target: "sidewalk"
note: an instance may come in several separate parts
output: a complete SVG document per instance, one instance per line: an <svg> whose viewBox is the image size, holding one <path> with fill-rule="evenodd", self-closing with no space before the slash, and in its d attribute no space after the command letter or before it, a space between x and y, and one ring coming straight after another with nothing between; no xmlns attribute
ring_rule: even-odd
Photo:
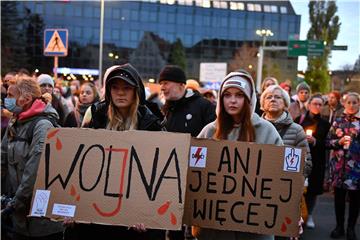
<svg viewBox="0 0 360 240"><path fill-rule="evenodd" d="M304 233L300 239L307 240L326 240L330 239L330 232L334 229L336 224L335 217L334 205L333 200L333 195L330 193L326 193L320 196L319 196L317 204L315 207L313 215L316 226L315 229L304 229ZM358 239L360 239L360 220L358 219L356 227L356 234ZM348 212L348 205L346 209L346 215ZM346 237L342 237L344 238L339 239L346 239ZM347 221L347 216L345 218ZM345 227L346 229L346 224Z"/></svg>

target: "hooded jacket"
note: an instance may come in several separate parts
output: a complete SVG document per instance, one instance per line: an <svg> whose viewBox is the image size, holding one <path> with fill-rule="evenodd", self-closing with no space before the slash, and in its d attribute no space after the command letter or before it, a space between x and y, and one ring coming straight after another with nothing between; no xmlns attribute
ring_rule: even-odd
<svg viewBox="0 0 360 240"><path fill-rule="evenodd" d="M250 76L246 76L251 84L251 100L250 100L252 112L252 116L251 121L255 129L255 142L259 144L270 144L283 145L283 141L275 128L271 123L259 117L255 112L254 113L257 99L254 84ZM275 238L273 236L250 233L231 231L225 231L205 228L201 228L198 233L196 237L200 240L204 239L209 240L235 240L239 239L250 240L270 240ZM216 130L216 120L210 123L202 130L198 136L198 138L212 138ZM226 76L220 88L218 100L217 110L217 114L219 114L220 108L221 95L223 86L225 80L238 75L244 77L243 73L236 72L232 72ZM241 130L239 127L234 127L228 136L227 140L231 140L236 141Z"/></svg>
<svg viewBox="0 0 360 240"><path fill-rule="evenodd" d="M111 99L111 95L110 82L117 78L122 79L135 87L139 97L138 116L138 130L143 130L158 131L162 130L161 124L159 120L146 106L145 89L139 74L133 66L129 64L125 64L123 65L118 65L111 67L106 71L104 75L105 85L105 100L101 102L93 104L91 107L91 120L89 126L91 128L106 128L108 121L108 109Z"/></svg>
<svg viewBox="0 0 360 240"><path fill-rule="evenodd" d="M45 218L26 218L30 209L30 204L40 159L43 149L47 130L53 127L52 122L57 122L59 117L56 111L49 102L47 105L40 100L35 100L30 109L11 119L1 145L1 156L2 174L6 174L6 183L8 196L13 197L12 203L15 211L11 214L14 231L22 235L29 236L44 236L63 231L62 224L50 220ZM43 118L36 123L34 127L31 142L15 140L15 136L19 138L27 139L27 129L33 125L31 123L41 116L45 116L50 119Z"/></svg>

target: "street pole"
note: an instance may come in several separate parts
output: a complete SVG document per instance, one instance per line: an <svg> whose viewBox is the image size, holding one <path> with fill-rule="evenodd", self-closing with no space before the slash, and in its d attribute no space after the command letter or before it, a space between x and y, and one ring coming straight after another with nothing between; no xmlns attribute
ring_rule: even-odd
<svg viewBox="0 0 360 240"><path fill-rule="evenodd" d="M289 47L285 46L270 46L266 47L260 46L259 49L259 54L257 68L256 88L260 94L262 77L263 59L264 53L266 50L271 51L287 51Z"/></svg>
<svg viewBox="0 0 360 240"><path fill-rule="evenodd" d="M260 92L261 83L262 75L263 59L264 50L262 49L265 47L261 46L259 48L259 54L257 66L257 71L256 86L256 90L257 90L259 94Z"/></svg>
<svg viewBox="0 0 360 240"><path fill-rule="evenodd" d="M58 56L54 56L54 70L53 68L54 74L54 80L57 81L58 75L57 77L58 65Z"/></svg>
<svg viewBox="0 0 360 240"><path fill-rule="evenodd" d="M100 22L100 33L99 40L100 38L99 45L99 81L99 85L101 89L102 85L102 72L103 64L102 66L103 52L103 36L104 18L104 0L101 0L101 5Z"/></svg>

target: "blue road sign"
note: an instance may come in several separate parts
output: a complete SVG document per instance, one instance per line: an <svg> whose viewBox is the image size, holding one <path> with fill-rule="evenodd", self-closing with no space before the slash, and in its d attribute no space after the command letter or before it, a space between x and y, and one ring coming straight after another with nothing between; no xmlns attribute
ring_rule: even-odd
<svg viewBox="0 0 360 240"><path fill-rule="evenodd" d="M45 29L44 34L44 55L47 56L67 56L68 52L68 30L66 29Z"/></svg>

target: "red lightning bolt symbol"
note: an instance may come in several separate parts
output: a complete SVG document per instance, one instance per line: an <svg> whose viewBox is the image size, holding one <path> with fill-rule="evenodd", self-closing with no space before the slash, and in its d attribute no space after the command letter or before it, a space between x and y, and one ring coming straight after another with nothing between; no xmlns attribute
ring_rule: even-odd
<svg viewBox="0 0 360 240"><path fill-rule="evenodd" d="M294 161L294 157L293 158L292 156L290 161L292 165Z"/></svg>
<svg viewBox="0 0 360 240"><path fill-rule="evenodd" d="M194 165L198 164L197 163L200 159L201 155L200 155L202 148L198 148L194 156L196 159L196 161Z"/></svg>

